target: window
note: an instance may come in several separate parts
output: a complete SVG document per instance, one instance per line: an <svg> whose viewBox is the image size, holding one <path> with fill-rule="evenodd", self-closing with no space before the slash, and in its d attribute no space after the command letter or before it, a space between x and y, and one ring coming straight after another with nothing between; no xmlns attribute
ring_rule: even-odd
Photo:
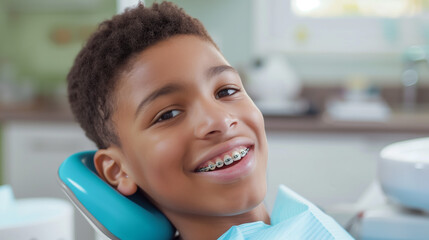
<svg viewBox="0 0 429 240"><path fill-rule="evenodd" d="M400 53L406 48L413 45L429 44L429 0L290 0L255 0L255 21L254 27L256 52L277 51L282 51L290 53L336 53L383 54Z"/></svg>
<svg viewBox="0 0 429 240"><path fill-rule="evenodd" d="M292 0L291 3L292 10L295 15L305 17L344 17L349 16L382 17L390 17L392 18L404 16L415 16L429 11L429 0Z"/></svg>
<svg viewBox="0 0 429 240"><path fill-rule="evenodd" d="M253 45L253 56L266 56L274 52L282 52L288 57L292 66L302 78L325 79L343 78L353 73L360 73L382 79L388 79L399 78L402 71L402 56L410 46L429 44L429 0L254 0Z"/></svg>

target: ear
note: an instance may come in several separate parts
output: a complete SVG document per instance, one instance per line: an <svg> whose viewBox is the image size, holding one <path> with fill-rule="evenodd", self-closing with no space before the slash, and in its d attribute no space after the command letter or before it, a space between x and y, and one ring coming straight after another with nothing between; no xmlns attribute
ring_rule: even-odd
<svg viewBox="0 0 429 240"><path fill-rule="evenodd" d="M115 188L122 194L126 196L129 196L133 194L137 191L137 185L128 175L126 170L124 166L124 158L119 148L115 146L112 146L106 149L102 149L98 150L94 156L94 164L96 168L98 175L105 181L111 185Z"/></svg>

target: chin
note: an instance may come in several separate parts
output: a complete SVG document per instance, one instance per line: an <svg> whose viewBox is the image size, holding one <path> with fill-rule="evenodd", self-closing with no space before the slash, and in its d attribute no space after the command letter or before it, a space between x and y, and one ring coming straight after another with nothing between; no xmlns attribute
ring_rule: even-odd
<svg viewBox="0 0 429 240"><path fill-rule="evenodd" d="M267 188L266 182L264 178L264 181L252 186L248 186L248 191L242 191L229 199L221 208L216 210L216 215L221 216L234 216L242 214L248 212L262 204L266 194Z"/></svg>

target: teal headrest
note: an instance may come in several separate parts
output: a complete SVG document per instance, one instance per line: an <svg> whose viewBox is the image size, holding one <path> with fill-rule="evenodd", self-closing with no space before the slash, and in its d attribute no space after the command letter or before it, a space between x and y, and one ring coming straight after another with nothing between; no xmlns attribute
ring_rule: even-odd
<svg viewBox="0 0 429 240"><path fill-rule="evenodd" d="M86 217L94 225L109 238L114 239L132 240L143 239L160 239L171 240L174 236L175 230L167 218L143 196L140 192L128 197L123 196L99 177L96 173L93 161L93 157L96 151L88 151L74 154L65 160L59 168L58 174L61 186L67 195L75 205Z"/></svg>

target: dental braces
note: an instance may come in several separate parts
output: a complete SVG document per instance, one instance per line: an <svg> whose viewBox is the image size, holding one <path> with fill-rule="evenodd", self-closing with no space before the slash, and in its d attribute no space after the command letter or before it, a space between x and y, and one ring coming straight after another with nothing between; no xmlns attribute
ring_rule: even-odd
<svg viewBox="0 0 429 240"><path fill-rule="evenodd" d="M248 153L250 149L248 148L241 150L232 156L230 158L227 154L228 157L222 161L221 159L216 160L216 163L209 163L209 165L205 167L201 168L196 171L200 172L214 171L216 168L220 168L224 166L225 165L229 165L233 163L234 161L238 161L242 159Z"/></svg>

